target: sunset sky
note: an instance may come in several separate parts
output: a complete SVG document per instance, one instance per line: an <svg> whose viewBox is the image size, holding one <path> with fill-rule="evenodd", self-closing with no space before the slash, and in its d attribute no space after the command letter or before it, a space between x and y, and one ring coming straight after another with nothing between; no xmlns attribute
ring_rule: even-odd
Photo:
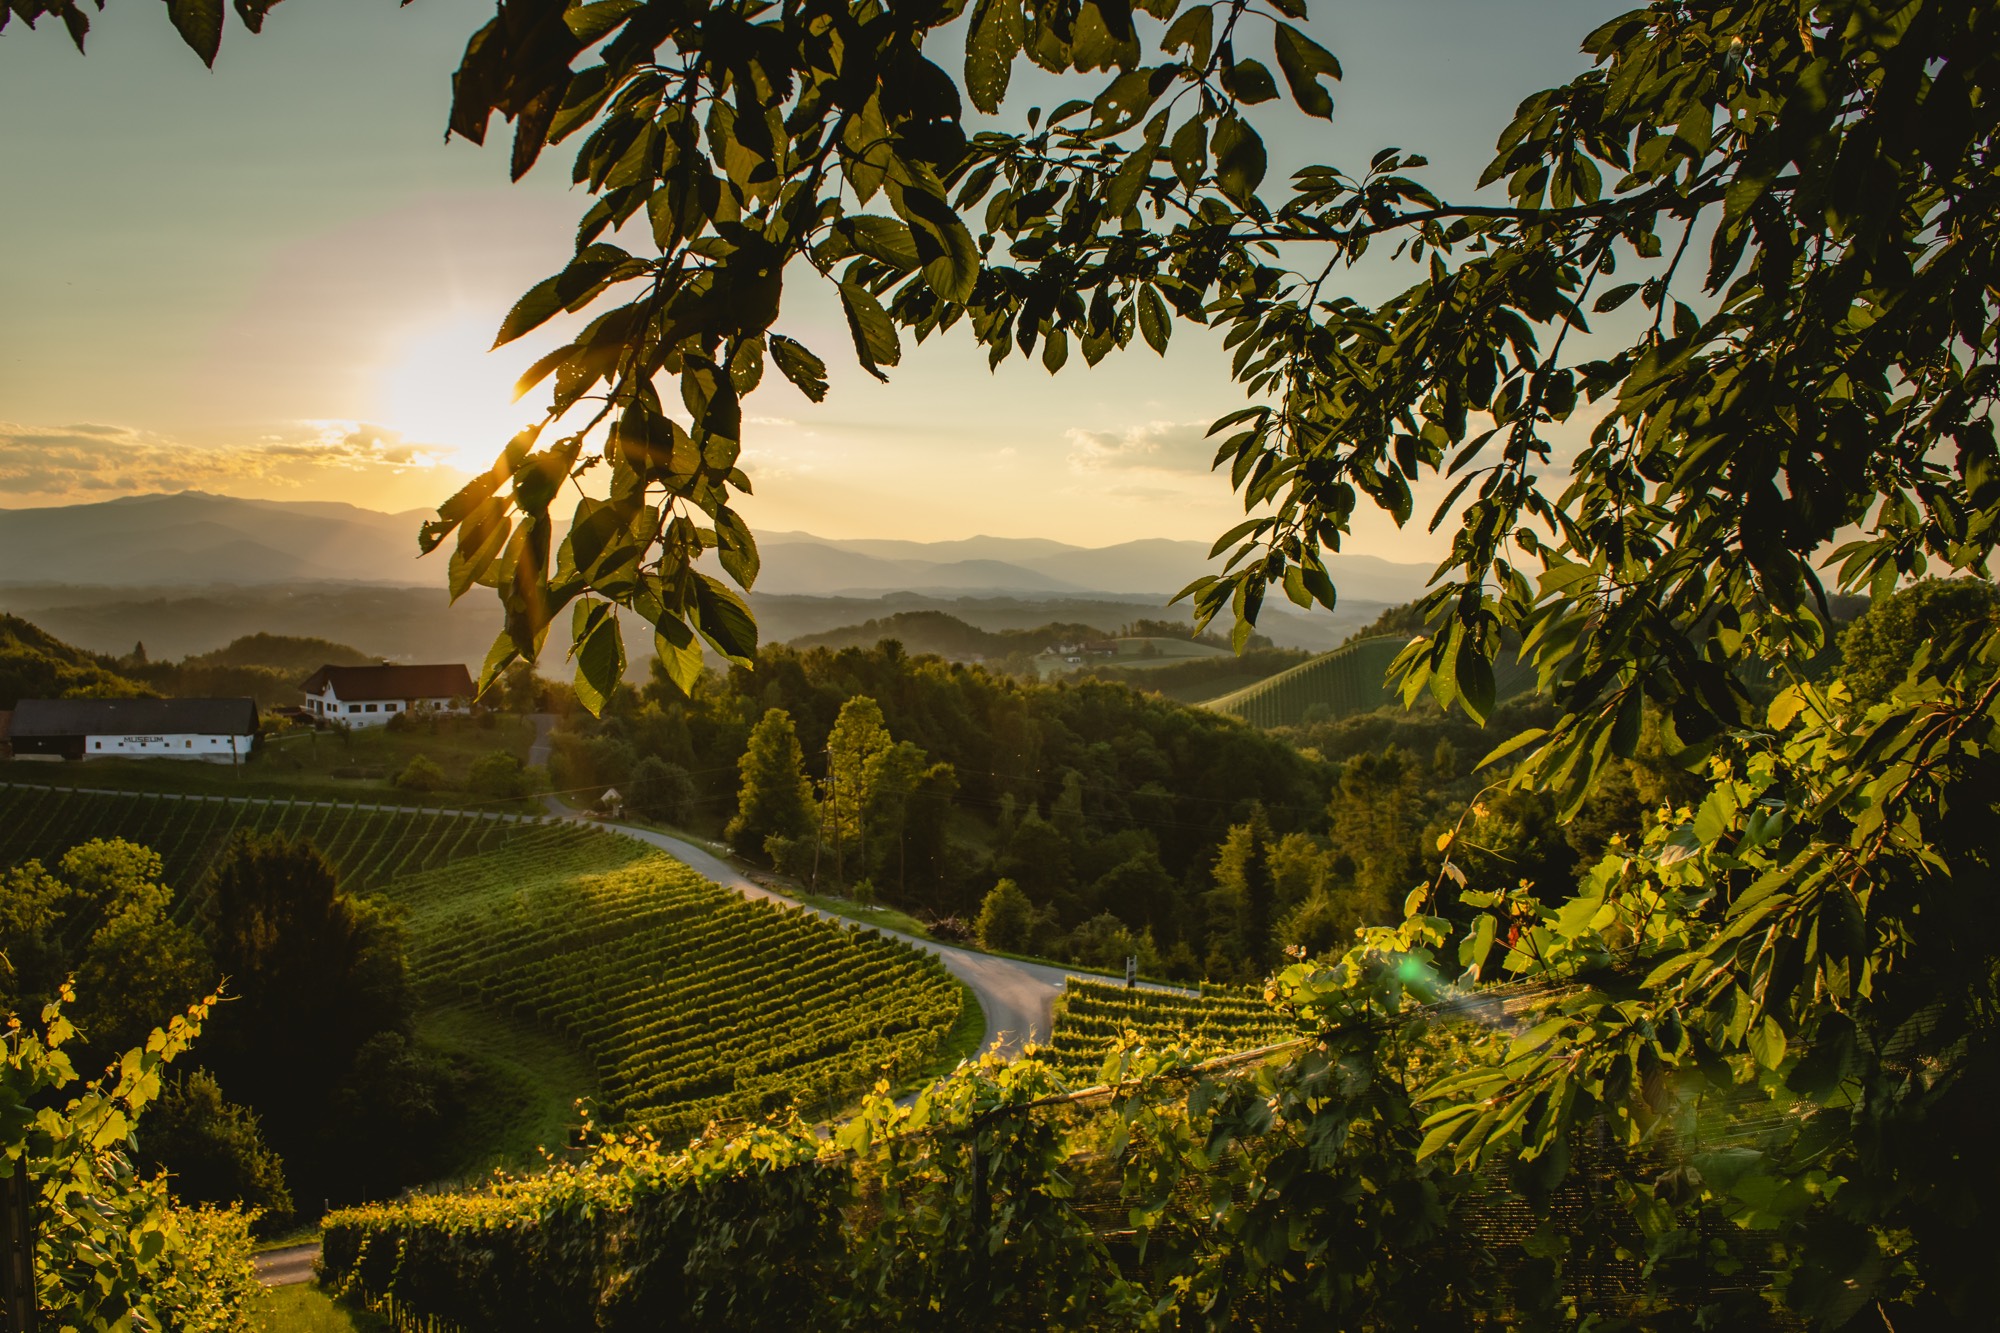
<svg viewBox="0 0 2000 1333"><path fill-rule="evenodd" d="M232 20L214 72L178 43L159 4L119 5L94 17L88 58L77 56L54 21L0 39L0 506L42 506L185 488L267 498L340 500L386 511L431 506L487 461L533 405L510 403L512 379L548 342L483 352L500 317L521 291L562 264L583 198L567 188L568 151L556 149L522 185L507 185L504 150L442 140L451 68L491 0L289 0L254 38ZM1047 536L1093 545L1151 536L1209 538L1240 514L1225 479L1207 472L1206 422L1242 404L1213 342L1183 325L1165 361L1142 349L1052 378L1035 365L1011 362L994 375L964 337L911 349L887 387L855 370L838 310L820 293L794 283L779 327L828 357L835 388L815 407L773 375L748 408L752 524L843 537ZM1388 143L1430 154L1435 187L1469 186L1517 99L1581 69L1577 40L1622 5L1610 0L1355 0L1316 6L1312 30L1347 66L1332 125L1293 119L1275 133L1274 172L1315 160L1357 166ZM1433 556L1437 542L1379 521L1363 526L1355 548L1402 560ZM1355 294L1377 298L1393 284L1379 269L1355 276Z"/></svg>

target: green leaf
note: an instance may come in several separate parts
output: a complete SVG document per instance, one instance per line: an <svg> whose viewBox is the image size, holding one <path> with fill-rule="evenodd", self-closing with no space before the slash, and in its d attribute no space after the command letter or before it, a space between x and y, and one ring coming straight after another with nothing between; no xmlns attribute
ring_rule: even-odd
<svg viewBox="0 0 2000 1333"><path fill-rule="evenodd" d="M754 617L742 600L719 582L705 575L696 574L695 586L697 618L695 626L717 651L734 662L747 666L753 664L758 642L758 633Z"/></svg>
<svg viewBox="0 0 2000 1333"><path fill-rule="evenodd" d="M1208 141L1207 120L1198 114L1188 119L1175 134L1171 142L1171 152L1176 173L1184 186L1191 191L1201 184L1208 163Z"/></svg>
<svg viewBox="0 0 2000 1333"><path fill-rule="evenodd" d="M1275 55L1297 106L1308 115L1330 119L1333 108L1332 96L1317 80L1323 76L1338 82L1343 75L1338 60L1328 51L1291 24L1278 23L1275 36Z"/></svg>
<svg viewBox="0 0 2000 1333"><path fill-rule="evenodd" d="M716 528L719 541L718 558L724 569L746 591L750 590L760 570L761 560L751 530L733 510L723 507L716 512Z"/></svg>
<svg viewBox="0 0 2000 1333"><path fill-rule="evenodd" d="M1483 725L1492 712L1496 689L1494 673L1490 661L1469 642L1461 642L1455 657L1453 669L1459 699L1473 718Z"/></svg>
<svg viewBox="0 0 2000 1333"><path fill-rule="evenodd" d="M1135 205L1149 178L1154 160L1164 139L1170 113L1162 110L1149 123L1143 144L1127 154L1106 190L1105 199L1107 210L1115 217L1120 217Z"/></svg>
<svg viewBox="0 0 2000 1333"><path fill-rule="evenodd" d="M771 354L782 375L813 402L823 401L827 394L829 385L825 363L801 344L783 335L773 334L769 337Z"/></svg>
<svg viewBox="0 0 2000 1333"><path fill-rule="evenodd" d="M922 267L926 283L940 299L960 304L970 301L981 270L981 256L970 232L946 200L922 187L906 187L894 190L892 200L901 214L915 225L911 238L914 251L928 257Z"/></svg>
<svg viewBox="0 0 2000 1333"><path fill-rule="evenodd" d="M900 361L900 343L896 330L887 313L872 293L855 283L843 282L838 287L859 360L867 372L886 383L888 377L879 368L884 365L893 366Z"/></svg>
<svg viewBox="0 0 2000 1333"><path fill-rule="evenodd" d="M1162 52L1172 53L1184 49L1188 50L1188 63L1197 70L1206 68L1213 53L1213 11L1208 4L1196 4L1181 14L1166 31L1161 44Z"/></svg>
<svg viewBox="0 0 2000 1333"><path fill-rule="evenodd" d="M1640 290L1642 283L1625 283L1614 287L1599 296L1593 304L1593 311L1597 313L1605 313L1616 310Z"/></svg>
<svg viewBox="0 0 2000 1333"><path fill-rule="evenodd" d="M1137 303L1137 323L1144 339L1158 354L1164 355L1171 335L1171 319L1165 303L1154 286L1147 284L1140 288Z"/></svg>
<svg viewBox="0 0 2000 1333"><path fill-rule="evenodd" d="M1261 62L1254 60L1242 60L1228 66L1222 76L1222 84L1235 100L1241 103L1253 105L1274 99L1277 95L1276 84L1269 71Z"/></svg>
<svg viewBox="0 0 2000 1333"><path fill-rule="evenodd" d="M169 19L188 47L197 53L208 66L212 67L219 50L224 18L224 0L168 0Z"/></svg>
<svg viewBox="0 0 2000 1333"><path fill-rule="evenodd" d="M876 215L863 214L842 219L838 226L856 250L901 272L907 272L918 267L921 257L908 225L895 219Z"/></svg>
<svg viewBox="0 0 2000 1333"><path fill-rule="evenodd" d="M574 684L578 700L594 717L600 715L623 676L625 660L621 629L613 605L607 602L591 600L579 602L573 612L572 627L573 650L577 661Z"/></svg>
<svg viewBox="0 0 2000 1333"><path fill-rule="evenodd" d="M639 0L601 0L601 2L571 7L564 12L563 21L578 41L588 44L596 42L631 14L644 7Z"/></svg>
<svg viewBox="0 0 2000 1333"><path fill-rule="evenodd" d="M1762 1020L1748 1035L1747 1044L1753 1058L1765 1068L1775 1070L1784 1060L1787 1048L1787 1041L1781 1026L1769 1015L1765 1015Z"/></svg>
<svg viewBox="0 0 2000 1333"><path fill-rule="evenodd" d="M1475 978L1480 977L1486 960L1495 942L1497 929L1497 919L1489 913L1482 913L1475 921L1471 930L1461 942L1459 956L1461 965Z"/></svg>
<svg viewBox="0 0 2000 1333"><path fill-rule="evenodd" d="M662 665L669 678L684 695L691 695L703 669L703 659L700 645L693 632L680 618L670 613L664 613L656 623L655 649Z"/></svg>
<svg viewBox="0 0 2000 1333"><path fill-rule="evenodd" d="M1217 123L1213 137L1213 150L1216 162L1215 180L1223 193L1240 207L1248 208L1265 175L1267 167L1266 151L1260 136L1239 116L1232 113L1224 116Z"/></svg>
<svg viewBox="0 0 2000 1333"><path fill-rule="evenodd" d="M560 293L561 278L557 275L536 284L515 303L503 321L492 346L497 348L516 339L538 327L564 308L567 303Z"/></svg>
<svg viewBox="0 0 2000 1333"><path fill-rule="evenodd" d="M1020 53L1026 36L1026 23L1021 0L981 0L972 17L966 51L965 74L966 90L975 107L989 115L997 112L1007 92L1013 62Z"/></svg>

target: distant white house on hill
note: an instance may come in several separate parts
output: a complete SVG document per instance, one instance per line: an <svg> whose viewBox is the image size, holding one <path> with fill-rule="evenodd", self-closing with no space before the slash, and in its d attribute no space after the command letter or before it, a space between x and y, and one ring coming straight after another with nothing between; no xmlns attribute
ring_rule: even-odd
<svg viewBox="0 0 2000 1333"><path fill-rule="evenodd" d="M178 758L230 763L249 758L259 732L256 705L251 699L120 699L20 700L7 720L5 738L14 758L76 759L122 757Z"/></svg>
<svg viewBox="0 0 2000 1333"><path fill-rule="evenodd" d="M463 714L469 711L474 697L473 680L463 664L397 665L386 664L377 666L323 666L302 684L305 714L352 728L383 725L399 713Z"/></svg>

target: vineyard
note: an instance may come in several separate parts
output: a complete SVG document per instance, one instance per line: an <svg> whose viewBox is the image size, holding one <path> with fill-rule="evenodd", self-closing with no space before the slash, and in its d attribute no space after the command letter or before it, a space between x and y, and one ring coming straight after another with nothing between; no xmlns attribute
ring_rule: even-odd
<svg viewBox="0 0 2000 1333"><path fill-rule="evenodd" d="M463 999L524 1018L576 1041L596 1064L610 1118L643 1123L662 1135L685 1134L715 1119L754 1117L780 1107L825 1108L850 1098L883 1077L907 1080L933 1061L960 1017L964 994L933 959L894 940L737 897L660 853L605 835L582 847L540 835L514 847L399 881L388 891L411 915L413 964L431 1000Z"/></svg>
<svg viewBox="0 0 2000 1333"><path fill-rule="evenodd" d="M1130 1033L1153 1050L1177 1045L1195 1056L1218 1056L1251 1050L1298 1037L1301 1030L1254 990L1217 989L1198 996L1139 989L1071 977L1054 1005L1051 1038L1037 1054L1074 1082L1092 1082L1104 1076L1111 1048Z"/></svg>
<svg viewBox="0 0 2000 1333"><path fill-rule="evenodd" d="M244 800L192 795L111 793L54 787L0 784L0 867L34 859L52 862L70 847L94 838L121 838L149 847L162 857L165 881L177 889L182 911L197 911L208 869L236 832L281 833L310 840L334 864L346 889L359 893L380 888L396 877L433 869L457 859L498 851L533 832L537 821L446 812L274 800Z"/></svg>
<svg viewBox="0 0 2000 1333"><path fill-rule="evenodd" d="M1202 705L1209 710L1241 718L1252 725L1264 728L1299 724L1316 704L1324 709L1328 720L1372 710L1394 701L1395 696L1386 679L1388 669L1409 639L1399 636L1380 636L1353 641L1312 660Z"/></svg>
<svg viewBox="0 0 2000 1333"><path fill-rule="evenodd" d="M1203 708L1233 716L1261 728L1292 726L1306 722L1311 711L1318 720L1330 721L1395 703L1399 697L1386 678L1390 667L1410 639L1397 635L1382 635L1348 642L1339 648L1246 687L1199 705ZM1496 698L1504 700L1533 687L1533 672L1508 653L1495 663Z"/></svg>

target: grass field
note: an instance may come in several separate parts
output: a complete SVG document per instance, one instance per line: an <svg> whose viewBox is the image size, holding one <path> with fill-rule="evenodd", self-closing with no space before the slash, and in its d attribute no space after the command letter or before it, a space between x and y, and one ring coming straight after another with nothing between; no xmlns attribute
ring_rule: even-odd
<svg viewBox="0 0 2000 1333"><path fill-rule="evenodd" d="M1051 1036L1041 1056L1081 1083L1102 1078L1111 1047L1129 1033L1153 1048L1175 1045L1189 1046L1202 1056L1219 1056L1257 1048L1299 1036L1299 1029L1257 993L1249 990L1211 989L1196 997L1071 978L1055 1004Z"/></svg>
<svg viewBox="0 0 2000 1333"><path fill-rule="evenodd" d="M385 1318L332 1299L313 1284L299 1284L267 1289L253 1300L250 1313L252 1333L388 1333L392 1326Z"/></svg>
<svg viewBox="0 0 2000 1333"><path fill-rule="evenodd" d="M509 1013L464 1002L428 1005L418 1016L416 1034L421 1044L455 1058L474 1078L466 1096L468 1115L454 1138L455 1158L444 1166L448 1175L461 1179L485 1176L497 1167L523 1171L539 1165L542 1147L561 1148L580 1119L577 1101L597 1102L600 1092L597 1074L587 1054L575 1043Z"/></svg>
<svg viewBox="0 0 2000 1333"><path fill-rule="evenodd" d="M463 791L471 764L487 754L503 750L525 763L534 728L525 717L492 714L487 719L446 719L435 732L423 728L402 733L379 728L351 732L296 729L268 737L257 755L240 765L145 759L96 759L64 763L17 761L0 765L0 780L81 788L393 803L417 806L465 806L471 799ZM394 786L394 778L420 753L439 765L446 774L448 789L430 793L409 792ZM531 801L499 802L480 800L484 808L532 810Z"/></svg>

